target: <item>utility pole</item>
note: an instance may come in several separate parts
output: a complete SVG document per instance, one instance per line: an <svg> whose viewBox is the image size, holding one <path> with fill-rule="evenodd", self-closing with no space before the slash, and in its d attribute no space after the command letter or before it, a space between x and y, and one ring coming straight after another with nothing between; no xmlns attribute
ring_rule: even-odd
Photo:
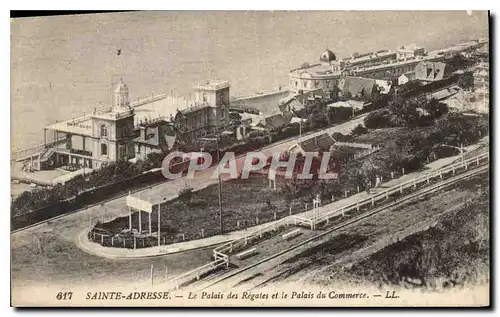
<svg viewBox="0 0 500 317"><path fill-rule="evenodd" d="M220 165L219 167L220 159L219 142L220 138L219 134L217 134L216 138L200 138L200 140L211 141L215 141L216 143L217 159L218 176L218 184L219 210L219 219L220 235L224 234L223 225L223 218L222 197L222 182L220 172Z"/></svg>
<svg viewBox="0 0 500 317"><path fill-rule="evenodd" d="M216 144L217 152L217 160L219 171L218 176L219 188L218 192L219 200L219 213L220 229L220 233L222 236L224 232L223 229L223 218L222 220L223 215L222 204L222 185L220 171L220 161L219 142L219 136L217 136Z"/></svg>

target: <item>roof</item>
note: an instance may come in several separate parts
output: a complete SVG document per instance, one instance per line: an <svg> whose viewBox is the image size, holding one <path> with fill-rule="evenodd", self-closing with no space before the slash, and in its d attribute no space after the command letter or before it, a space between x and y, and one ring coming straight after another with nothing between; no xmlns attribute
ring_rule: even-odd
<svg viewBox="0 0 500 317"><path fill-rule="evenodd" d="M332 61L336 60L336 56L335 55L331 50L327 49L320 55L320 61L323 62L328 62L328 63Z"/></svg>
<svg viewBox="0 0 500 317"><path fill-rule="evenodd" d="M211 79L194 86L195 89L204 90L217 90L230 87L229 81L223 80L213 79Z"/></svg>
<svg viewBox="0 0 500 317"><path fill-rule="evenodd" d="M349 93L353 96L366 95L371 95L375 87L375 80L370 78L357 77L347 76L344 81L344 84L341 91L345 94Z"/></svg>
<svg viewBox="0 0 500 317"><path fill-rule="evenodd" d="M331 108L342 107L352 107L356 109L357 110L362 110L365 103L361 101L352 100L348 100L346 101L338 101L327 105L327 107L333 107Z"/></svg>
<svg viewBox="0 0 500 317"><path fill-rule="evenodd" d="M415 72L413 71L409 72L408 72L401 75L401 76L399 77L404 76L410 80L414 80L416 77Z"/></svg>
<svg viewBox="0 0 500 317"><path fill-rule="evenodd" d="M120 81L117 85L114 91L116 93L128 93L128 91L129 91L127 86L123 81L121 78Z"/></svg>
<svg viewBox="0 0 500 317"><path fill-rule="evenodd" d="M434 81L443 79L447 75L446 71L450 69L447 68L445 63L441 62L420 62L415 68L416 79L428 81Z"/></svg>
<svg viewBox="0 0 500 317"><path fill-rule="evenodd" d="M379 90L381 94L387 94L390 92L392 85L391 81L385 80L375 80L376 85L377 85Z"/></svg>
<svg viewBox="0 0 500 317"><path fill-rule="evenodd" d="M321 149L330 149L331 145L332 147L336 142L329 134L325 133L324 134L318 135L303 141L297 143L296 146L300 147L304 152L315 152Z"/></svg>
<svg viewBox="0 0 500 317"><path fill-rule="evenodd" d="M146 134L143 138L142 132L138 137L134 138L134 142L143 144L147 144L152 146L159 147L166 144L170 151L175 143L176 139L176 134L172 125L167 123L164 120L162 123L151 126L144 125L139 128L142 129L146 129Z"/></svg>
<svg viewBox="0 0 500 317"><path fill-rule="evenodd" d="M191 113L202 110L203 109L212 107L207 103L203 103L201 104L197 104L181 110L179 110L180 113L185 114Z"/></svg>
<svg viewBox="0 0 500 317"><path fill-rule="evenodd" d="M278 129L290 123L291 119L291 117L286 116L282 114L277 114L265 118L265 124L266 128L273 129Z"/></svg>

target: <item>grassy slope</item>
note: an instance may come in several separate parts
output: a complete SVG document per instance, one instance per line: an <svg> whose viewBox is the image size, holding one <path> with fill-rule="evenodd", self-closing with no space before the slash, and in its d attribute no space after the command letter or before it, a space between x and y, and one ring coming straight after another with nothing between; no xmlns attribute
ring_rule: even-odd
<svg viewBox="0 0 500 317"><path fill-rule="evenodd" d="M489 191L488 180L486 179L476 186L477 193L467 207L461 208L458 212L445 215L437 224L427 230L414 234L375 253L369 257L349 267L339 270L336 274L338 278L346 279L355 283L368 283L398 285L409 287L421 287L431 289L439 289L471 283L479 283L488 279L489 269Z"/></svg>

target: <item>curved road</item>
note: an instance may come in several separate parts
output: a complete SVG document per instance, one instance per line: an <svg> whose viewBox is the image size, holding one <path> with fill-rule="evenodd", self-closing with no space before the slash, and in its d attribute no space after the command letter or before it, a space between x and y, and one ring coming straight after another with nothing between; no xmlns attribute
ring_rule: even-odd
<svg viewBox="0 0 500 317"><path fill-rule="evenodd" d="M115 284L122 282L126 284L140 284L148 280L151 264L155 267L155 278L164 278L166 265L171 277L206 263L210 258L212 249L198 250L152 258L125 260L113 260L97 257L86 253L76 247L74 241L84 228L102 218L106 221L124 215L128 213L125 202L125 196L107 202L102 205L96 206L67 215L11 234L11 258L12 284L13 288L33 287L50 284L65 288L77 285L93 285L109 282ZM196 190L206 187L217 182L217 179L208 179L208 175L213 174L213 167L192 180L187 180L183 178L161 184L142 190L135 194L145 198L150 197L153 202L175 198L179 190L187 185ZM353 120L321 131L308 134L308 137L325 133L340 132L346 134L363 121L365 114ZM281 152L286 150L297 142L298 137L270 145L262 151L266 153Z"/></svg>

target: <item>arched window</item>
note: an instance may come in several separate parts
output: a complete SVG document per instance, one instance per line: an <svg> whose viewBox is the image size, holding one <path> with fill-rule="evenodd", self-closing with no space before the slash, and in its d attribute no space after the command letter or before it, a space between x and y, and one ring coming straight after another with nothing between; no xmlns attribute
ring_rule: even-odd
<svg viewBox="0 0 500 317"><path fill-rule="evenodd" d="M108 136L108 132L107 128L105 124L102 124L100 130L101 130L100 133L101 137L106 137Z"/></svg>
<svg viewBox="0 0 500 317"><path fill-rule="evenodd" d="M105 144L101 144L101 155L107 155L107 145Z"/></svg>

